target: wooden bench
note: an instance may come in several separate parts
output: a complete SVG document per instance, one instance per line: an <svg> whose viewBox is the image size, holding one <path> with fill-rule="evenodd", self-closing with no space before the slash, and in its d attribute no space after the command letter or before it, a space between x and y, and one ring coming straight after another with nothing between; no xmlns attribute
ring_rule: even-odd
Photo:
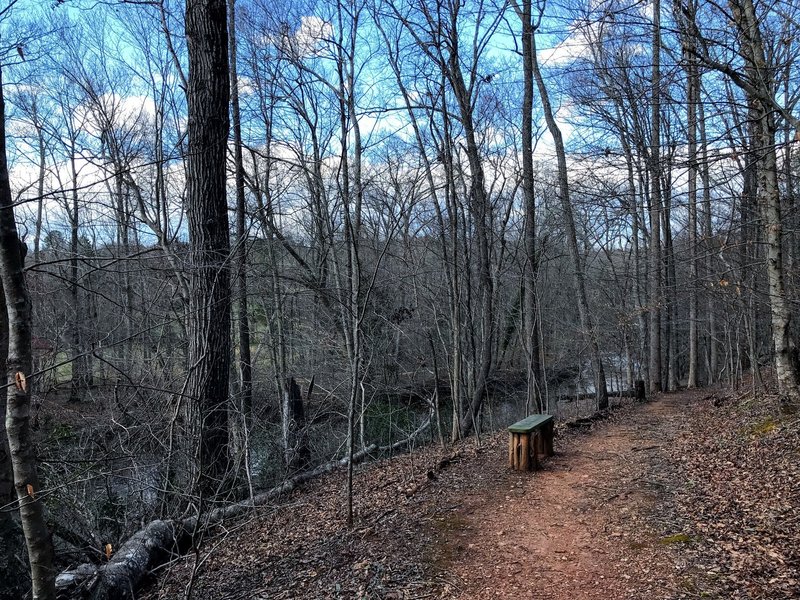
<svg viewBox="0 0 800 600"><path fill-rule="evenodd" d="M552 415L540 414L534 414L514 424L509 427L509 465L512 469L524 471L539 469L538 455L550 456L554 455L553 448L554 420Z"/></svg>

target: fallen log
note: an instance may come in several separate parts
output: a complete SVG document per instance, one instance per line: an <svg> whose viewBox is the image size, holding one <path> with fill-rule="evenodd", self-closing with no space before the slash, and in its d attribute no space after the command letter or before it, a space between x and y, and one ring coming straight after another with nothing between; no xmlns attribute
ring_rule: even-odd
<svg viewBox="0 0 800 600"><path fill-rule="evenodd" d="M131 537L105 565L83 564L59 574L55 580L59 598L90 598L94 600L126 600L135 598L135 591L152 571L169 560L186 552L196 537L210 527L225 520L237 517L276 498L289 493L301 484L327 473L347 464L347 457L318 466L314 469L303 472L270 489L247 500L216 509L205 515L191 517L181 520L157 520L150 523ZM353 455L354 464L362 462L379 448L373 444Z"/></svg>
<svg viewBox="0 0 800 600"><path fill-rule="evenodd" d="M348 464L347 457L324 464L290 478L279 485L256 495L250 499L215 509L204 515L195 516L180 520L155 520L134 535L103 565L85 563L59 574L55 580L60 599L132 600L138 588L153 571L173 558L180 556L189 550L195 540L210 527L226 520L238 517L253 509L289 493L302 484ZM373 444L353 454L353 464L359 464L375 452L396 451L412 443L430 424L430 416L422 425L405 439L383 447Z"/></svg>

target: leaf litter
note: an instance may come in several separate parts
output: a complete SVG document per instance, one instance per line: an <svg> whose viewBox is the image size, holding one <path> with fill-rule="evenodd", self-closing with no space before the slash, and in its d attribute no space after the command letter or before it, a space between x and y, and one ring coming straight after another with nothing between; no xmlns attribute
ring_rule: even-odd
<svg viewBox="0 0 800 600"><path fill-rule="evenodd" d="M248 599L355 598L396 600L418 598L642 599L716 598L779 599L800 598L800 420L794 415L781 415L776 397L730 397L723 390L670 393L642 406L629 404L584 428L559 427L555 456L537 473L517 473L506 468L506 432L464 441L445 451L433 446L357 468L355 482L356 525L349 531L344 523L344 472L336 472L303 486L273 506L259 507L249 518L217 528L195 554L169 564L142 597L150 600L183 597L191 581L192 598L228 600Z"/></svg>

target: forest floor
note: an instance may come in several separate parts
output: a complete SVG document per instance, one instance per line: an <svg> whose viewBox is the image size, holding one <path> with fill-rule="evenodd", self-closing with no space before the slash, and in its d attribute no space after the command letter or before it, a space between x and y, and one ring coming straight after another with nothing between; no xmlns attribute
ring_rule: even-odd
<svg viewBox="0 0 800 600"><path fill-rule="evenodd" d="M662 395L645 404L629 404L584 428L559 427L554 456L537 473L518 473L507 469L507 434L501 431L487 438L468 440L444 454L440 448L431 448L359 468L356 479L356 526L349 531L344 522L344 474L338 472L304 487L277 505L260 508L248 519L220 530L196 552L167 566L146 594L146 598L181 598L191 585L193 599L365 598L550 599L554 600L719 598L800 599L800 417L782 413L775 398L733 394L719 389Z"/></svg>

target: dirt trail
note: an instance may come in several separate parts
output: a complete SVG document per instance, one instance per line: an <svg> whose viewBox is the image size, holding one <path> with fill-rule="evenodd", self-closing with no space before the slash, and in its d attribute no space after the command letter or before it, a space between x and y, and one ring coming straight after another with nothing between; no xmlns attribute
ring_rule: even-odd
<svg viewBox="0 0 800 600"><path fill-rule="evenodd" d="M673 596L675 562L659 538L669 531L669 479L672 470L665 452L684 426L683 409L698 395L686 393L661 397L655 402L628 409L607 421L596 423L589 434L568 435L556 440L556 456L545 463L543 470L534 474L510 473L488 489L469 495L453 518L460 525L447 531L442 543L444 554L453 557L447 570L458 578L459 598L517 598L563 600L640 598L648 600Z"/></svg>
<svg viewBox="0 0 800 600"><path fill-rule="evenodd" d="M693 597L688 574L692 568L685 543L665 543L672 536L686 538L686 525L677 514L683 456L674 456L675 440L695 437L692 403L709 391L666 395L644 405L625 405L584 433L569 429L556 437L556 456L545 461L542 472L522 473L507 469L507 434L502 431L479 440L471 437L444 454L435 446L359 469L356 480L357 528L348 529L342 516L342 476L339 472L313 482L272 507L262 507L251 520L218 532L196 569L190 556L169 566L145 596L160 599L180 598L192 579L195 598L220 600L320 598L386 600L421 598L440 599L657 600Z"/></svg>

